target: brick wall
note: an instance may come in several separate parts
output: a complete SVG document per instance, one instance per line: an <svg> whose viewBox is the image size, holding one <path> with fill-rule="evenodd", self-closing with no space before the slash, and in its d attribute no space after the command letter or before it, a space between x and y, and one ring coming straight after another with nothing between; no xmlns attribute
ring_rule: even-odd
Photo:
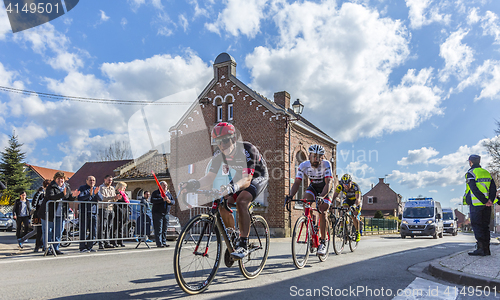
<svg viewBox="0 0 500 300"><path fill-rule="evenodd" d="M401 200L400 196L391 189L388 184L384 183L384 178L379 178L379 183L373 187L370 191L363 195L363 200L362 215L367 216L373 216L377 210L381 210L385 215L389 214L390 215L396 216L401 213L400 208ZM377 203L369 204L368 201L368 196L377 197Z"/></svg>
<svg viewBox="0 0 500 300"><path fill-rule="evenodd" d="M310 144L317 143L323 145L326 150L326 159L333 161L332 165L334 174L336 169L335 144L326 143L323 139L312 137L311 133L303 130L293 124L290 129L290 146L289 142L287 122L284 114L274 114L250 95L229 79L229 74L234 73L234 64L226 65L217 66L214 73L217 77L217 81L206 89L206 94L201 96L199 108L203 114L198 114L193 110L184 117L190 120L187 127L181 124L171 135L178 137L172 139L171 148L171 157L179 166L177 174L169 167L172 177L178 176L180 182L187 177L187 165L193 161L207 156L206 148L214 151L216 147L203 147L206 149L196 149L187 157L184 149L191 149L193 145L203 140L207 140L205 144L209 143L209 132L217 122L217 106L222 105L223 109L222 120L233 123L241 135L242 140L250 142L258 148L266 161L270 178L268 187L265 192L267 208L261 213L267 221L274 236L290 236L288 214L283 204L291 185L290 178L295 178L295 164L297 164L297 153L302 152L303 156L307 157L307 149ZM199 178L203 176L205 169L200 166L195 171L191 178ZM234 120L228 120L228 104L233 104ZM189 212L178 212L182 223L187 222ZM295 210L292 216L292 228L297 217L301 215L302 211ZM281 104L290 105L289 95L287 102L284 98ZM193 132L195 127L207 129ZM281 91L277 96L289 94ZM291 159L289 159L289 147L291 151ZM177 133L180 128L182 134Z"/></svg>

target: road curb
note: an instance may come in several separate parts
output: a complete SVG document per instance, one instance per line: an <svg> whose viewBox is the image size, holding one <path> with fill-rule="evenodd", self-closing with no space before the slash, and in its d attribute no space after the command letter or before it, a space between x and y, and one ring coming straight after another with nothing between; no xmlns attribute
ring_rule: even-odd
<svg viewBox="0 0 500 300"><path fill-rule="evenodd" d="M431 275L449 282L459 284L465 286L479 286L484 287L488 286L491 289L495 288L500 291L500 281L492 278L476 275L466 273L450 269L440 265L440 258L429 263L428 270Z"/></svg>

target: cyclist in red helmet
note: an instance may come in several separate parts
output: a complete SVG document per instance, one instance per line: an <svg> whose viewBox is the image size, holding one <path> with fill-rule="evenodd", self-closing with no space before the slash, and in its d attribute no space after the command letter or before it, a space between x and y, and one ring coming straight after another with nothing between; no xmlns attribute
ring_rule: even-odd
<svg viewBox="0 0 500 300"><path fill-rule="evenodd" d="M230 182L227 186L223 187L223 193L229 204L236 203L238 215L240 234L239 244L231 256L236 260L242 259L248 254L247 245L250 228L250 216L248 209L251 202L267 187L268 179L268 173L266 164L264 159L255 146L248 142L237 141L237 134L234 125L224 122L220 122L213 129L211 135L213 145L217 145L219 149L215 153L208 173L197 182L190 183L191 189L204 188L209 188L213 183L220 168L223 167L223 170L229 170L229 167L237 172L232 178L230 170L225 175L229 176ZM226 210L223 206L219 206L220 213L227 228L234 228L234 218L231 211ZM180 189L188 189L186 182L181 184Z"/></svg>

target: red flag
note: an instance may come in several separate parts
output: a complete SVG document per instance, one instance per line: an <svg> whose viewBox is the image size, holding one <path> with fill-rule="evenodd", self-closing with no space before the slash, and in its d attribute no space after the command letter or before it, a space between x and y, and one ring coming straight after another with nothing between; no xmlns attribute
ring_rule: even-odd
<svg viewBox="0 0 500 300"><path fill-rule="evenodd" d="M155 180L160 192L162 197L166 197L165 191L163 191L163 190L154 172L155 171L152 171L153 177L154 175Z"/></svg>

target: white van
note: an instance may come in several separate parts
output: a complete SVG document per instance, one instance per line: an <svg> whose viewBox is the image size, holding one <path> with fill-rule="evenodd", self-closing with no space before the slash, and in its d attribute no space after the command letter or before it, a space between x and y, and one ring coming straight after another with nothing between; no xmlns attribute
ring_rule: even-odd
<svg viewBox="0 0 500 300"><path fill-rule="evenodd" d="M443 222L442 217L443 213L439 202L435 201L431 198L410 198L406 203L405 201L400 231L401 238L405 239L407 235L413 238L416 236L431 236L436 240L438 236L442 239L443 235Z"/></svg>
<svg viewBox="0 0 500 300"><path fill-rule="evenodd" d="M443 221L444 231L445 233L449 233L456 237L458 230L458 228L457 223L458 219L455 214L454 210L450 208L443 208Z"/></svg>

